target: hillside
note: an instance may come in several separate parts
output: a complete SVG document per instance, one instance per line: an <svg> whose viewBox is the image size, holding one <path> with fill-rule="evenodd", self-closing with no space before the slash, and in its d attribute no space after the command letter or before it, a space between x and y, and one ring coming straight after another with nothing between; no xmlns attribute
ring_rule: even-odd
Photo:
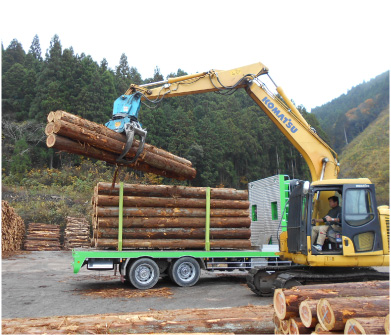
<svg viewBox="0 0 391 335"><path fill-rule="evenodd" d="M316 108L312 109L312 113L316 115L322 128L327 132L330 138L330 142L333 149L341 153L344 147L348 144L366 128L389 104L389 70L369 81L356 86L344 94L328 103Z"/></svg>
<svg viewBox="0 0 391 335"><path fill-rule="evenodd" d="M367 177L375 184L377 197L377 201L378 205L389 205L389 107L386 107L375 120L360 134L350 143L345 147L340 156L341 169L340 178L350 178Z"/></svg>

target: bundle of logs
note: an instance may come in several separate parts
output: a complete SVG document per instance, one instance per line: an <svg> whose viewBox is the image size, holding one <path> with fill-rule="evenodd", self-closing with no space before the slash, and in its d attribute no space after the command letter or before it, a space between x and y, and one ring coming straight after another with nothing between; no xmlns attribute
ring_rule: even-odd
<svg viewBox="0 0 391 335"><path fill-rule="evenodd" d="M389 281L375 281L371 282L362 282L316 285L300 286L289 289L276 289L273 300L275 313L273 318L276 334L389 334Z"/></svg>
<svg viewBox="0 0 391 335"><path fill-rule="evenodd" d="M125 184L123 202L123 248L131 249L135 248L164 249L205 249L206 219L206 188L178 186ZM212 188L210 194L210 249L243 249L251 247L250 236L250 224L248 194L247 190ZM95 188L93 200L93 244L99 248L115 248L118 244L119 210L119 184L99 183Z"/></svg>
<svg viewBox="0 0 391 335"><path fill-rule="evenodd" d="M269 334L273 332L272 316L273 312L271 306L249 306L222 308L194 309L166 310L152 310L145 312L66 316L60 316L40 318L30 318L2 319L2 334L8 334L160 334L164 333L175 334L192 334L196 333L217 334Z"/></svg>
<svg viewBox="0 0 391 335"><path fill-rule="evenodd" d="M66 227L64 233L64 249L68 250L74 248L88 248L90 245L90 224L86 218L66 217Z"/></svg>
<svg viewBox="0 0 391 335"><path fill-rule="evenodd" d="M30 251L57 251L61 250L60 239L60 228L58 225L38 223L30 223L28 227L28 233L24 245L24 249Z"/></svg>
<svg viewBox="0 0 391 335"><path fill-rule="evenodd" d="M24 223L22 219L9 204L8 202L2 200L2 218L1 222L2 240L2 252L10 252L20 250L22 246L25 233L25 227Z"/></svg>
<svg viewBox="0 0 391 335"><path fill-rule="evenodd" d="M50 148L54 148L65 152L82 155L116 165L118 157L122 153L126 143L126 135L115 132L105 126L90 121L64 111L58 111L54 112L50 112L47 118L48 122L45 131L47 138L46 144ZM166 151L145 143L143 151L136 161L130 164L125 164L133 169L166 177L181 180L189 180L194 179L196 175L196 171L192 166L191 162ZM133 160L141 143L135 139L131 148L124 158L127 160Z"/></svg>

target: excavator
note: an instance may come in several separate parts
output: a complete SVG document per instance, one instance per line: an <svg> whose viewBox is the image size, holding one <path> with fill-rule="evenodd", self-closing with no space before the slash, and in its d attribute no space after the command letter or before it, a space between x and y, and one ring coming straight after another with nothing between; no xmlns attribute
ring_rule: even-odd
<svg viewBox="0 0 391 335"><path fill-rule="evenodd" d="M295 106L287 97L281 87L277 86L269 74L268 68L262 62L229 70L215 70L172 78L163 81L141 85L131 84L128 90L114 104L113 118L106 125L113 130L126 133L128 142L118 161L127 164L123 157L131 146L135 135L141 136L141 143L145 142L146 132L137 120L141 102L159 104L164 98L210 92L229 93L238 89L244 89L248 94L301 154L309 167L312 181L292 180L290 190L287 230L279 235L279 261L271 260L264 266L251 269L247 276L247 284L257 295L270 296L275 288L289 287L317 282L359 281L366 280L389 280L389 272L377 272L373 267L380 266L389 266L389 206L377 207L374 186L368 178L348 179L338 179L339 167L338 156L307 122ZM315 241L311 241L313 219L322 219L329 210L329 203L327 199L332 196L337 196L342 210L342 215L340 220L341 232L327 237L331 242L321 250L314 248ZM276 94L266 86L264 77L275 86ZM142 145L141 148L134 159L142 152Z"/></svg>

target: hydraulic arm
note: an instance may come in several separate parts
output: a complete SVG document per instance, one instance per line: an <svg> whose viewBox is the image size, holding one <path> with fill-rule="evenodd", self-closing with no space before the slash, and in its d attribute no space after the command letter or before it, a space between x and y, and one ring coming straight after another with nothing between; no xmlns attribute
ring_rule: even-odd
<svg viewBox="0 0 391 335"><path fill-rule="evenodd" d="M339 170L337 155L317 134L314 128L309 125L293 104L286 96L281 87L276 87L278 95L271 92L261 80L261 76L267 76L271 79L268 73L268 68L261 63L254 64L226 71L216 70L173 78L164 81L142 85L131 85L124 95L135 104L134 109L138 111L141 101L148 103L159 103L165 98L177 96L213 92L229 93L233 90L244 88L249 95L303 156L309 167L313 181L337 178Z"/></svg>

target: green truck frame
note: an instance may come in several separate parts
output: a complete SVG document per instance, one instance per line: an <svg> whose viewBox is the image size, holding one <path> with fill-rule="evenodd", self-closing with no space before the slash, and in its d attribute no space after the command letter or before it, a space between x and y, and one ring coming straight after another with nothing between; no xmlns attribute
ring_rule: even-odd
<svg viewBox="0 0 391 335"><path fill-rule="evenodd" d="M210 187L206 191L205 250L122 250L123 197L123 183L120 183L119 222L118 243L117 250L72 250L73 261L72 265L75 275L84 265L89 270L96 270L101 271L114 270L115 275L119 271L121 281L128 282L138 289L147 289L153 287L162 275L167 274L173 282L180 286L194 286L198 281L202 269L209 271L231 271L236 269L243 270L248 270L252 268L266 266L271 262L282 264L276 251L245 250L210 250L209 230L210 226ZM286 176L279 176L282 195L281 200L281 206L285 205L288 184ZM283 217L283 229L286 229L285 218Z"/></svg>

